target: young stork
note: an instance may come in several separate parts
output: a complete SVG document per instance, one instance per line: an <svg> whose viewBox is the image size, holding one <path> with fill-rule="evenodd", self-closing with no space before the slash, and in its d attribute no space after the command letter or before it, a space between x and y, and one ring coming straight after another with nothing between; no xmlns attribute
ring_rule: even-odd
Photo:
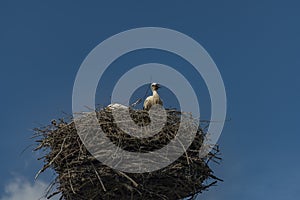
<svg viewBox="0 0 300 200"><path fill-rule="evenodd" d="M153 93L153 95L146 98L146 100L144 102L144 108L143 106L144 110L145 110L149 111L152 106L156 104L164 105L163 104L163 103L159 96L157 91L160 87L160 85L156 83L152 83L151 85L151 89Z"/></svg>

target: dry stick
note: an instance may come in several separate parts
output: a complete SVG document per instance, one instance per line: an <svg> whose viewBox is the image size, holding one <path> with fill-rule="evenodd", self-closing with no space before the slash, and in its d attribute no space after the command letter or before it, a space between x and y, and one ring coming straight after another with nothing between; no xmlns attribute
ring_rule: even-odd
<svg viewBox="0 0 300 200"><path fill-rule="evenodd" d="M71 181L71 178L70 178L69 178L69 182L71 189L74 195L75 194L77 193L75 192ZM71 177L70 175L70 171L68 169L68 173L69 177Z"/></svg>
<svg viewBox="0 0 300 200"><path fill-rule="evenodd" d="M183 149L186 156L187 162L189 166L190 164L189 157L187 153L187 150L186 149L182 143L179 139L180 138L176 137L177 140L181 145Z"/></svg>
<svg viewBox="0 0 300 200"><path fill-rule="evenodd" d="M54 181L47 187L46 192L46 196L49 196L47 195L51 192L50 191L55 184L57 182Z"/></svg>
<svg viewBox="0 0 300 200"><path fill-rule="evenodd" d="M101 178L94 165L92 162L90 162L92 165L98 179L102 187L105 192L107 191L101 179Z"/></svg>
<svg viewBox="0 0 300 200"><path fill-rule="evenodd" d="M138 187L138 184L130 177L124 173L120 171L115 170L115 171L129 180L133 183L135 187Z"/></svg>
<svg viewBox="0 0 300 200"><path fill-rule="evenodd" d="M49 199L56 195L60 193L58 190L57 192L55 192L48 196L47 199ZM42 196L42 198L43 198L43 197Z"/></svg>
<svg viewBox="0 0 300 200"><path fill-rule="evenodd" d="M64 138L63 142L61 146L61 149L60 150L54 158L46 165L40 170L38 172L35 177L36 180L42 171L43 172L47 167L48 169L49 165L50 167L51 165L60 154L63 150L63 147L65 142L67 138Z"/></svg>

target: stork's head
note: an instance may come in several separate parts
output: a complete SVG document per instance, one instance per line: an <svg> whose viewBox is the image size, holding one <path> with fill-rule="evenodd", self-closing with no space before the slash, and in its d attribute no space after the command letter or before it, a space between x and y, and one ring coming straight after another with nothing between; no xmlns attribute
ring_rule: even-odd
<svg viewBox="0 0 300 200"><path fill-rule="evenodd" d="M151 84L151 88L154 92L154 90L158 90L159 87L160 89L160 85L157 83L153 83Z"/></svg>

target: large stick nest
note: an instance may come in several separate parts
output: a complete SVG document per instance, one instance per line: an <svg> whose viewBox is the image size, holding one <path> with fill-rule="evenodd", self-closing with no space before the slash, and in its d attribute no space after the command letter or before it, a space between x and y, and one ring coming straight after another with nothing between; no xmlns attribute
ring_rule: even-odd
<svg viewBox="0 0 300 200"><path fill-rule="evenodd" d="M54 169L57 175L51 186L56 188L54 192L50 190L44 195L50 198L57 194L61 194L61 199L69 200L96 199L141 199L145 200L150 199L181 199L186 197L193 198L216 183L221 180L214 176L212 171L208 165L210 160L216 161L220 159L217 155L219 150L215 147L205 158L199 158L199 150L202 145L205 134L204 130L199 126L195 137L191 144L182 156L181 156L174 162L166 167L152 172L140 173L127 173L110 168L99 161L89 153L76 131L74 121L72 118L68 120L62 119L52 121L50 125L40 128L35 128L35 136L38 146L34 151L44 150L44 155L41 159L45 162L43 168L38 172L37 176L48 168ZM180 117L187 114L172 110L167 110L167 122L159 133L152 137L140 139L125 133L117 127L110 109L101 109L96 112L99 124L106 135L114 144L127 151L143 153L159 149L170 142L172 139L176 139L176 135L180 121ZM144 126L150 123L150 119L147 111L131 110L131 117L134 122L140 126ZM188 123L185 130L189 132L189 126L194 123ZM189 117L190 122L197 120Z"/></svg>

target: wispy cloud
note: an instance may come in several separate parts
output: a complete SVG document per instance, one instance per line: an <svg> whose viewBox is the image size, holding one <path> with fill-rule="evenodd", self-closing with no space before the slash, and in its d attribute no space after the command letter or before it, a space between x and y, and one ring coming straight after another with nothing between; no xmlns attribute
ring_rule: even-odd
<svg viewBox="0 0 300 200"><path fill-rule="evenodd" d="M44 182L40 181L35 181L34 183L30 183L27 179L17 177L19 178L15 178L11 181L5 186L4 194L0 196L0 200L21 200L19 199L26 200L37 200L41 199L42 200L47 199L43 197L48 186L48 184ZM54 200L59 198L53 198Z"/></svg>

